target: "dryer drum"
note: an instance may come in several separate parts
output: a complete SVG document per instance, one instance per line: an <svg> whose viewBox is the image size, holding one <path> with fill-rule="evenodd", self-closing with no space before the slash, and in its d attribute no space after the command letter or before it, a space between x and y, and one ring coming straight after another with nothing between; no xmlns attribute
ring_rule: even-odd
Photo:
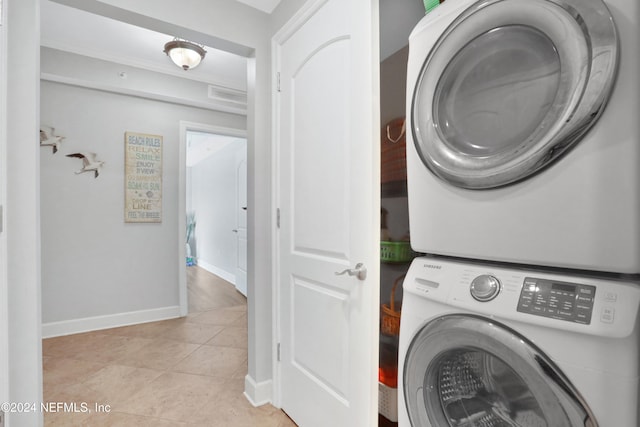
<svg viewBox="0 0 640 427"><path fill-rule="evenodd" d="M492 320L473 315L447 315L431 321L416 334L408 349L403 372L404 395L408 413L413 427L573 427L598 426L594 418L578 392L554 364L533 344L513 330Z"/></svg>
<svg viewBox="0 0 640 427"><path fill-rule="evenodd" d="M524 179L552 163L569 148L578 142L597 121L609 97L617 71L618 59L618 38L613 20L605 4L600 0L481 0L469 7L446 28L427 56L418 77L413 95L410 118L413 141L422 161L432 173L450 184L468 189L487 189L507 185Z"/></svg>

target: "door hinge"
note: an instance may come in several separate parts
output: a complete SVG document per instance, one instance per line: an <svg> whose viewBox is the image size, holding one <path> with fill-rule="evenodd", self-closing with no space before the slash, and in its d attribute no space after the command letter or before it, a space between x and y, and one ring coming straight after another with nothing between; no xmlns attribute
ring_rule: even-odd
<svg viewBox="0 0 640 427"><path fill-rule="evenodd" d="M277 72L277 83L276 81L277 87L277 91L280 92L281 92L281 76L280 72Z"/></svg>
<svg viewBox="0 0 640 427"><path fill-rule="evenodd" d="M277 345L277 361L280 362L281 360L281 345L279 342Z"/></svg>
<svg viewBox="0 0 640 427"><path fill-rule="evenodd" d="M280 208L277 208L276 216L277 228L280 228Z"/></svg>

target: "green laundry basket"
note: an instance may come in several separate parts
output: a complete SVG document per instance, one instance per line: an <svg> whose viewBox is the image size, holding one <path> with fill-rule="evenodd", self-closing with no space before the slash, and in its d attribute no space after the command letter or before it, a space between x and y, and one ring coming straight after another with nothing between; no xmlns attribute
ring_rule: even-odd
<svg viewBox="0 0 640 427"><path fill-rule="evenodd" d="M424 1L425 13L428 13L433 9L440 4L440 0L422 0Z"/></svg>

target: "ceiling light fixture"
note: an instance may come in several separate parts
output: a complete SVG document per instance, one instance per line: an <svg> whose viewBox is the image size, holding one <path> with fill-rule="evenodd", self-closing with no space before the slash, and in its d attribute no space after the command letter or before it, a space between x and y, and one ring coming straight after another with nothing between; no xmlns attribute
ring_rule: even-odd
<svg viewBox="0 0 640 427"><path fill-rule="evenodd" d="M176 39L165 44L164 49L164 53L166 53L176 65L184 69L185 71L194 68L200 64L206 53L206 50L201 46L192 42L176 38Z"/></svg>

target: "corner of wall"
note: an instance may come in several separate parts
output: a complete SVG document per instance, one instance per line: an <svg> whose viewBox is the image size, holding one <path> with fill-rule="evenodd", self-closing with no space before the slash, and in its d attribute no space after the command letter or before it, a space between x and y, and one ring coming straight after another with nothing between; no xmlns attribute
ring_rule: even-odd
<svg viewBox="0 0 640 427"><path fill-rule="evenodd" d="M249 374L245 378L245 388L244 395L251 404L256 407L273 402L272 401L273 380L268 380L257 383Z"/></svg>

